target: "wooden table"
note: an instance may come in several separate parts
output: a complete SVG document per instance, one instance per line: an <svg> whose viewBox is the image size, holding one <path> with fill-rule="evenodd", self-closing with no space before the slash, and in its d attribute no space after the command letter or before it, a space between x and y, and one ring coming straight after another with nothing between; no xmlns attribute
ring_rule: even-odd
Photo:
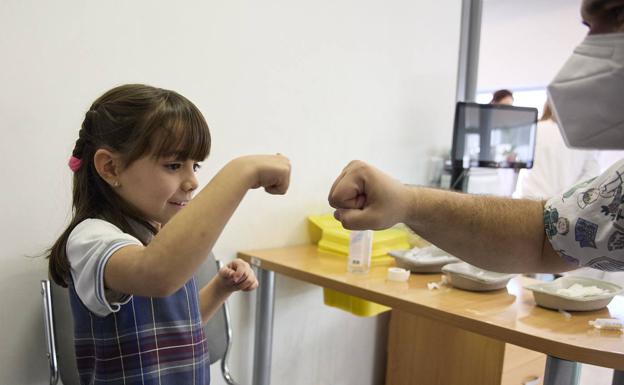
<svg viewBox="0 0 624 385"><path fill-rule="evenodd" d="M254 358L254 385L268 385L270 381L274 277L276 273L392 307L393 311L390 327L387 383L407 384L412 375L422 384L492 384L499 383L505 342L548 355L544 384L573 384L578 382L579 362L617 369L612 384L624 385L624 336L619 331L599 331L588 325L588 321L597 318L624 318L624 300L617 296L607 308L591 312L574 312L570 318L561 313L536 306L531 292L522 288L535 280L520 276L511 280L506 290L477 293L446 287L436 290L429 290L426 283L440 281L440 274L412 274L408 282L400 283L386 281L387 265L373 267L366 275L346 273L346 260L335 256L318 252L315 245L238 252L238 256L258 268L260 287L257 295ZM405 354L401 341L412 341L410 354Z"/></svg>

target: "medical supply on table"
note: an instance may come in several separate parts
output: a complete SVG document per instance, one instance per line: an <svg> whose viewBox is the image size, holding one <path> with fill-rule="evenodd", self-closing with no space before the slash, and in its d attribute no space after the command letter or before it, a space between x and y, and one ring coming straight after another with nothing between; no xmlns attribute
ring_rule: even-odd
<svg viewBox="0 0 624 385"><path fill-rule="evenodd" d="M432 244L424 247L417 247L407 250L393 250L388 253L395 258L396 265L399 267L411 270L412 272L421 273L439 273L444 265L451 263L459 262L459 259L438 248Z"/></svg>
<svg viewBox="0 0 624 385"><path fill-rule="evenodd" d="M428 282L427 285L428 290L435 290L439 289L448 284L448 279L446 275L442 275L441 278L441 280L437 282Z"/></svg>
<svg viewBox="0 0 624 385"><path fill-rule="evenodd" d="M624 329L624 322L621 320L612 318L610 319L599 318L592 321L588 321L589 325L594 326L594 328L600 329L619 330Z"/></svg>
<svg viewBox="0 0 624 385"><path fill-rule="evenodd" d="M349 239L351 232L343 227L341 223L331 214L309 215L308 220L308 229L312 243L318 244L318 251L328 256L332 256L339 260L348 261L349 249ZM337 308L361 317L371 317L390 310L389 307L344 293L323 287L323 304ZM410 245L407 240L409 235L405 229L393 228L385 230L373 231L373 242L370 266L376 266L391 263L393 258L388 255L388 251L396 249L408 249Z"/></svg>
<svg viewBox="0 0 624 385"><path fill-rule="evenodd" d="M545 282L537 283L525 286L525 288L532 291L536 304L543 307L555 310L578 311L593 311L603 308L608 305L615 296L623 291L623 288L610 282L579 276L565 276L550 282Z"/></svg>
<svg viewBox="0 0 624 385"><path fill-rule="evenodd" d="M408 280L410 276L410 271L402 268L394 267L389 267L387 273L387 278L389 281L404 282L408 281Z"/></svg>
<svg viewBox="0 0 624 385"><path fill-rule="evenodd" d="M332 214L324 214L322 215L312 215L307 218L309 223L309 233L311 242L318 244L318 251L330 256L334 256L338 260L348 261L350 231L344 228L341 223L334 218ZM393 228L373 232L371 260L370 265L375 266L389 264L394 259L388 255L388 251L396 249L407 249L411 246L408 240L409 233L404 229ZM341 309L357 316L368 317L377 315L390 310L388 307L334 290L327 288L323 288L323 300L325 305Z"/></svg>
<svg viewBox="0 0 624 385"><path fill-rule="evenodd" d="M349 241L351 231L344 228L341 223L334 218L332 214L324 214L322 215L312 215L308 217L309 225L309 233L312 243L316 243L320 252L327 253L346 260L349 252ZM408 232L404 229L394 228L384 230L374 231L373 235L371 259L371 266L383 265L392 261L392 257L387 254L390 250L411 248L408 239Z"/></svg>
<svg viewBox="0 0 624 385"><path fill-rule="evenodd" d="M510 279L514 278L516 274L509 274L487 271L464 262L450 263L442 267L442 271L447 277L450 284L454 287L471 291L491 291L505 288Z"/></svg>
<svg viewBox="0 0 624 385"><path fill-rule="evenodd" d="M428 290L433 290L438 289L442 286L437 282L430 282L426 284L428 285L427 286Z"/></svg>
<svg viewBox="0 0 624 385"><path fill-rule="evenodd" d="M348 263L347 268L350 273L368 273L371 262L372 248L373 234L372 230L363 230L361 231L352 231L350 234Z"/></svg>
<svg viewBox="0 0 624 385"><path fill-rule="evenodd" d="M590 286L584 286L578 283L576 283L571 286L567 288L563 288L557 289L557 294L566 295L572 297L583 297L599 295L603 294L608 293L608 290L602 289L594 285Z"/></svg>

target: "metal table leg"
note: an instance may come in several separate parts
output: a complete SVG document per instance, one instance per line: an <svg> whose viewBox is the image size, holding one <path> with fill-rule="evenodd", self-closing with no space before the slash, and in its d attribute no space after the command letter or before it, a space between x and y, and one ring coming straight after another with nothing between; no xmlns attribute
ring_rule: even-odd
<svg viewBox="0 0 624 385"><path fill-rule="evenodd" d="M252 385L270 385L270 380L272 341L274 306L274 272L257 267L259 286L257 290L256 308L254 354L253 377Z"/></svg>
<svg viewBox="0 0 624 385"><path fill-rule="evenodd" d="M578 385L580 377L581 364L571 361L561 359L548 355L546 363L544 381L544 385Z"/></svg>
<svg viewBox="0 0 624 385"><path fill-rule="evenodd" d="M624 385L624 371L614 370L612 385Z"/></svg>

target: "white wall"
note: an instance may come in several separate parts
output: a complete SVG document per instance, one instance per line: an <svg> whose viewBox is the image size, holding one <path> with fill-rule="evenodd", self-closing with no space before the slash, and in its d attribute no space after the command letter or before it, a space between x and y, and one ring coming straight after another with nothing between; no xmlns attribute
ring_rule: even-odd
<svg viewBox="0 0 624 385"><path fill-rule="evenodd" d="M587 33L587 28L581 24L580 9L581 0L485 0L483 7L478 78L478 89L483 90L535 88L544 88L551 80L574 49Z"/></svg>
<svg viewBox="0 0 624 385"><path fill-rule="evenodd" d="M43 384L47 377L38 281L46 276L46 260L26 257L39 254L53 242L70 216L70 172L66 165L84 113L92 101L110 87L127 82L142 82L176 90L193 100L204 113L213 132L213 150L199 177L205 183L226 161L240 154L282 152L291 158L293 169L291 189L286 197L274 197L255 190L248 195L226 229L214 252L226 259L234 258L236 250L308 243L305 216L329 211L326 198L329 187L344 165L353 158L366 159L408 183L424 183L426 156L441 147L450 147L457 61L460 0L379 2L370 0L268 1L197 1L193 2L139 1L126 2L3 0L0 4L0 84L1 160L2 199L0 293L0 384ZM379 382L380 374L368 368L385 347L375 345L385 320L357 318L322 305L320 288L278 277L276 307L273 384L362 384ZM242 294L231 301L237 336L231 368L241 383L250 383L253 317L253 298Z"/></svg>

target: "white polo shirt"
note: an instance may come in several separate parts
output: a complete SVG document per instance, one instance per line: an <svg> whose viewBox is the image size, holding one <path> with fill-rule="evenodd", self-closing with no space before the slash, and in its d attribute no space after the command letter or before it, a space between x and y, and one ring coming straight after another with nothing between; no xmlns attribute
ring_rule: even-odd
<svg viewBox="0 0 624 385"><path fill-rule="evenodd" d="M72 231L68 239L66 248L73 283L78 296L86 307L92 312L102 317L119 310L120 305L127 303L131 298L131 296L113 292L104 286L104 269L108 260L115 251L127 245L143 245L138 239L124 232L113 224L101 219L86 219L77 225Z"/></svg>

